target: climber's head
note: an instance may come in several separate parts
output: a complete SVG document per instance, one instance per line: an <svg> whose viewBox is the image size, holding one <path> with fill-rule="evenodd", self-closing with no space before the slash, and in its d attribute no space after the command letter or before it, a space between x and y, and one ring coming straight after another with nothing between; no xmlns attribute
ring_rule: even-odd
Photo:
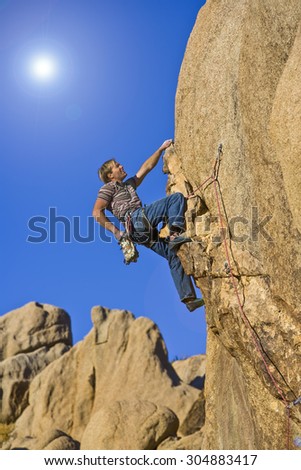
<svg viewBox="0 0 301 470"><path fill-rule="evenodd" d="M114 159L111 159L107 161L99 168L98 173L100 179L105 183L107 183L111 181L115 181L122 182L123 180L127 175L127 174L124 169L123 166Z"/></svg>

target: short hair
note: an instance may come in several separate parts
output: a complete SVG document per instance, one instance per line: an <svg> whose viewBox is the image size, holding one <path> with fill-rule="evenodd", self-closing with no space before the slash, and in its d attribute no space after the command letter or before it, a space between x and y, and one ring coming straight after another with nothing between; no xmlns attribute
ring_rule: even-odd
<svg viewBox="0 0 301 470"><path fill-rule="evenodd" d="M110 182L110 178L109 180L108 175L112 170L112 164L115 163L116 165L116 160L114 159L110 159L103 163L103 164L98 170L98 175L101 180L105 183L106 183Z"/></svg>

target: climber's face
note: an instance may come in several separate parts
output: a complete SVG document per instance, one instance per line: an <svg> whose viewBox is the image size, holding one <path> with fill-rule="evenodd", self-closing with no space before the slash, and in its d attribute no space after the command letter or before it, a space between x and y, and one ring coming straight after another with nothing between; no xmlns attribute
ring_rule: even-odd
<svg viewBox="0 0 301 470"><path fill-rule="evenodd" d="M111 181L115 181L122 182L127 175L127 174L124 169L122 164L118 163L119 162L114 162L112 165L111 171L108 175Z"/></svg>

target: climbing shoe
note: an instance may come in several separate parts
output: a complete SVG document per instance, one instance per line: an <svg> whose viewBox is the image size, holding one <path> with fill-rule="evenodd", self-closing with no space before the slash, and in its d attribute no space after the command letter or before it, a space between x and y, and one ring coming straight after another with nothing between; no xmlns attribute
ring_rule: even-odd
<svg viewBox="0 0 301 470"><path fill-rule="evenodd" d="M170 240L168 245L170 250L174 250L178 248L183 244L189 242L193 241L192 240L191 238L182 236L178 236L172 240Z"/></svg>
<svg viewBox="0 0 301 470"><path fill-rule="evenodd" d="M205 305L205 303L203 299L199 299L198 298L185 302L185 304L187 308L190 312L192 312L198 308L199 308Z"/></svg>

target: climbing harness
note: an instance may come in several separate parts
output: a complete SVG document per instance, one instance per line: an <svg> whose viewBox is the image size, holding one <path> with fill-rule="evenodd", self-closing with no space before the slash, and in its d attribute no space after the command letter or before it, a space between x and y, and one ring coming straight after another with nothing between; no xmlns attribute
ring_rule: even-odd
<svg viewBox="0 0 301 470"><path fill-rule="evenodd" d="M130 214L128 218L129 221L127 225L127 230L130 237L133 242L139 245L143 245L149 248L151 248L156 241L158 241L158 232L156 228L152 226L145 213L144 208L141 208L141 216L139 213L139 219L137 219L137 223L134 228L131 218Z"/></svg>
<svg viewBox="0 0 301 470"><path fill-rule="evenodd" d="M136 247L136 244L145 246L151 248L158 239L158 233L157 229L153 227L146 216L143 207L141 210L141 216L139 219L140 228L134 228L131 217L131 212L127 212L124 218L125 232L119 241L119 244L124 256L124 262L127 266L132 262L137 262L139 257L139 253Z"/></svg>
<svg viewBox="0 0 301 470"><path fill-rule="evenodd" d="M226 259L224 265L224 269L231 281L236 297L241 317L251 336L252 341L263 363L265 369L270 379L282 400L285 406L287 414L287 449L290 449L290 411L293 406L301 405L301 396L291 403L289 403L271 371L259 340L256 335L245 312L238 288L238 281L233 272L228 244L226 235L223 238L223 242ZM196 192L201 189L207 184L206 188L213 183L220 228L221 233L226 233L223 221L224 219L222 212L222 204L219 193L220 189L218 178L218 174L222 156L223 156L223 147L221 143L218 147L217 153L213 167L212 174L207 178L187 196L187 200L196 196ZM224 207L224 212L226 217L225 209Z"/></svg>
<svg viewBox="0 0 301 470"><path fill-rule="evenodd" d="M155 226L154 228L148 219L145 214L144 208L141 208L141 212L138 219L137 218L135 228L132 221L132 215L129 211L125 217L125 226L126 232L128 236L132 242L138 245L143 245L149 248L151 248L156 241L158 241L159 233Z"/></svg>

